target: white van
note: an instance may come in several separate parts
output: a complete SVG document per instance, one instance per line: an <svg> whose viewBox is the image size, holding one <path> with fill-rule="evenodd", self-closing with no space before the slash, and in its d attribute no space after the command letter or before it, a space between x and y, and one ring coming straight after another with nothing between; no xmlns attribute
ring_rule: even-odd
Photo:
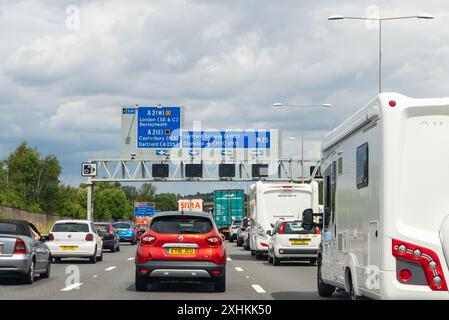
<svg viewBox="0 0 449 320"><path fill-rule="evenodd" d="M286 183L282 184L276 183L264 183L260 181L250 187L250 246L251 254L258 258L268 251L269 239L267 233L279 219L302 219L302 214L305 209L312 209L318 213L318 184L314 181L309 184L302 184Z"/></svg>
<svg viewBox="0 0 449 320"><path fill-rule="evenodd" d="M322 155L321 170L324 181L324 206L322 242L318 257L318 288L320 296L330 296L337 287L351 293L354 298L361 296L377 299L449 299L447 283L449 251L449 198L448 193L449 171L449 98L435 99L414 99L395 93L382 93L326 136L322 144Z"/></svg>

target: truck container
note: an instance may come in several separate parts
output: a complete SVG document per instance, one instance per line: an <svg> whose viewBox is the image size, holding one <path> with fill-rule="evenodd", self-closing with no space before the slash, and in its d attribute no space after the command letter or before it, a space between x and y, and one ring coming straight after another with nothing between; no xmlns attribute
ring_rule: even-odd
<svg viewBox="0 0 449 320"><path fill-rule="evenodd" d="M221 233L228 237L229 233L229 228L234 220L241 220L245 215L244 205L245 201L245 197L244 190L238 189L232 190L214 190L214 216L215 222L217 226Z"/></svg>

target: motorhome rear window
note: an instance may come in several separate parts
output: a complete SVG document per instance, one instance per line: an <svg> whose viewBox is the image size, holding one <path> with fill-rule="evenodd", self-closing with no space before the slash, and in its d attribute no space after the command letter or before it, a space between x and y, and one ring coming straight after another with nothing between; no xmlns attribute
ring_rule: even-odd
<svg viewBox="0 0 449 320"><path fill-rule="evenodd" d="M209 218L195 217L182 217L172 216L170 217L162 217L154 219L150 227L154 232L165 234L205 234L210 232L214 228Z"/></svg>
<svg viewBox="0 0 449 320"><path fill-rule="evenodd" d="M357 148L356 157L356 176L357 188L359 189L368 186L369 174L369 154L368 143L365 143Z"/></svg>

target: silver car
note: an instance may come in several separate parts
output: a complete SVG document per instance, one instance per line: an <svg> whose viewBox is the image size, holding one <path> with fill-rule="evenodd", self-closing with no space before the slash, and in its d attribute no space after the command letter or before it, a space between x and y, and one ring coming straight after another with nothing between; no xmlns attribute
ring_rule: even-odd
<svg viewBox="0 0 449 320"><path fill-rule="evenodd" d="M40 275L41 278L48 278L50 275L51 263L51 256L50 251L45 242L45 240L34 225L26 221L18 220L0 220L0 275L11 275L18 276L22 283L32 284L36 275Z"/></svg>

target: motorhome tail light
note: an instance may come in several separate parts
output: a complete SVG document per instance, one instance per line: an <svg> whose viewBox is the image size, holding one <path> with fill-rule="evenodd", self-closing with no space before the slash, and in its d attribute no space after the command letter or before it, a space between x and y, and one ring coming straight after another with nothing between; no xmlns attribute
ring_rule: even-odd
<svg viewBox="0 0 449 320"><path fill-rule="evenodd" d="M94 237L92 233L90 233L86 235L85 240L86 241L93 241L94 239Z"/></svg>
<svg viewBox="0 0 449 320"><path fill-rule="evenodd" d="M19 239L16 239L14 247L14 251L13 254L26 254L26 247L25 242L21 239L17 238Z"/></svg>
<svg viewBox="0 0 449 320"><path fill-rule="evenodd" d="M320 233L321 235L321 231L320 228L316 227L315 232L315 234L319 235Z"/></svg>
<svg viewBox="0 0 449 320"><path fill-rule="evenodd" d="M412 272L408 269L401 269L398 274L401 281L405 283L410 281L412 278Z"/></svg>
<svg viewBox="0 0 449 320"><path fill-rule="evenodd" d="M396 101L394 100L390 100L389 103L390 108L391 107L395 107L396 105Z"/></svg>
<svg viewBox="0 0 449 320"><path fill-rule="evenodd" d="M217 236L214 236L207 238L206 241L209 245L214 246L220 246L222 244L222 240L221 237Z"/></svg>
<svg viewBox="0 0 449 320"><path fill-rule="evenodd" d="M448 289L438 255L433 251L429 249L409 243L394 239L392 241L392 254L398 259L402 259L409 262L421 265L428 285L433 291L447 291ZM406 269L401 269L398 274L399 279L405 282L409 281L411 279L412 275L410 271L410 278L406 281L403 280L403 276L407 276Z"/></svg>
<svg viewBox="0 0 449 320"><path fill-rule="evenodd" d="M156 237L150 236L145 236L141 238L141 245L151 245L155 243L156 239Z"/></svg>
<svg viewBox="0 0 449 320"><path fill-rule="evenodd" d="M280 234L284 234L284 230L285 222L281 222L280 225L278 233Z"/></svg>

